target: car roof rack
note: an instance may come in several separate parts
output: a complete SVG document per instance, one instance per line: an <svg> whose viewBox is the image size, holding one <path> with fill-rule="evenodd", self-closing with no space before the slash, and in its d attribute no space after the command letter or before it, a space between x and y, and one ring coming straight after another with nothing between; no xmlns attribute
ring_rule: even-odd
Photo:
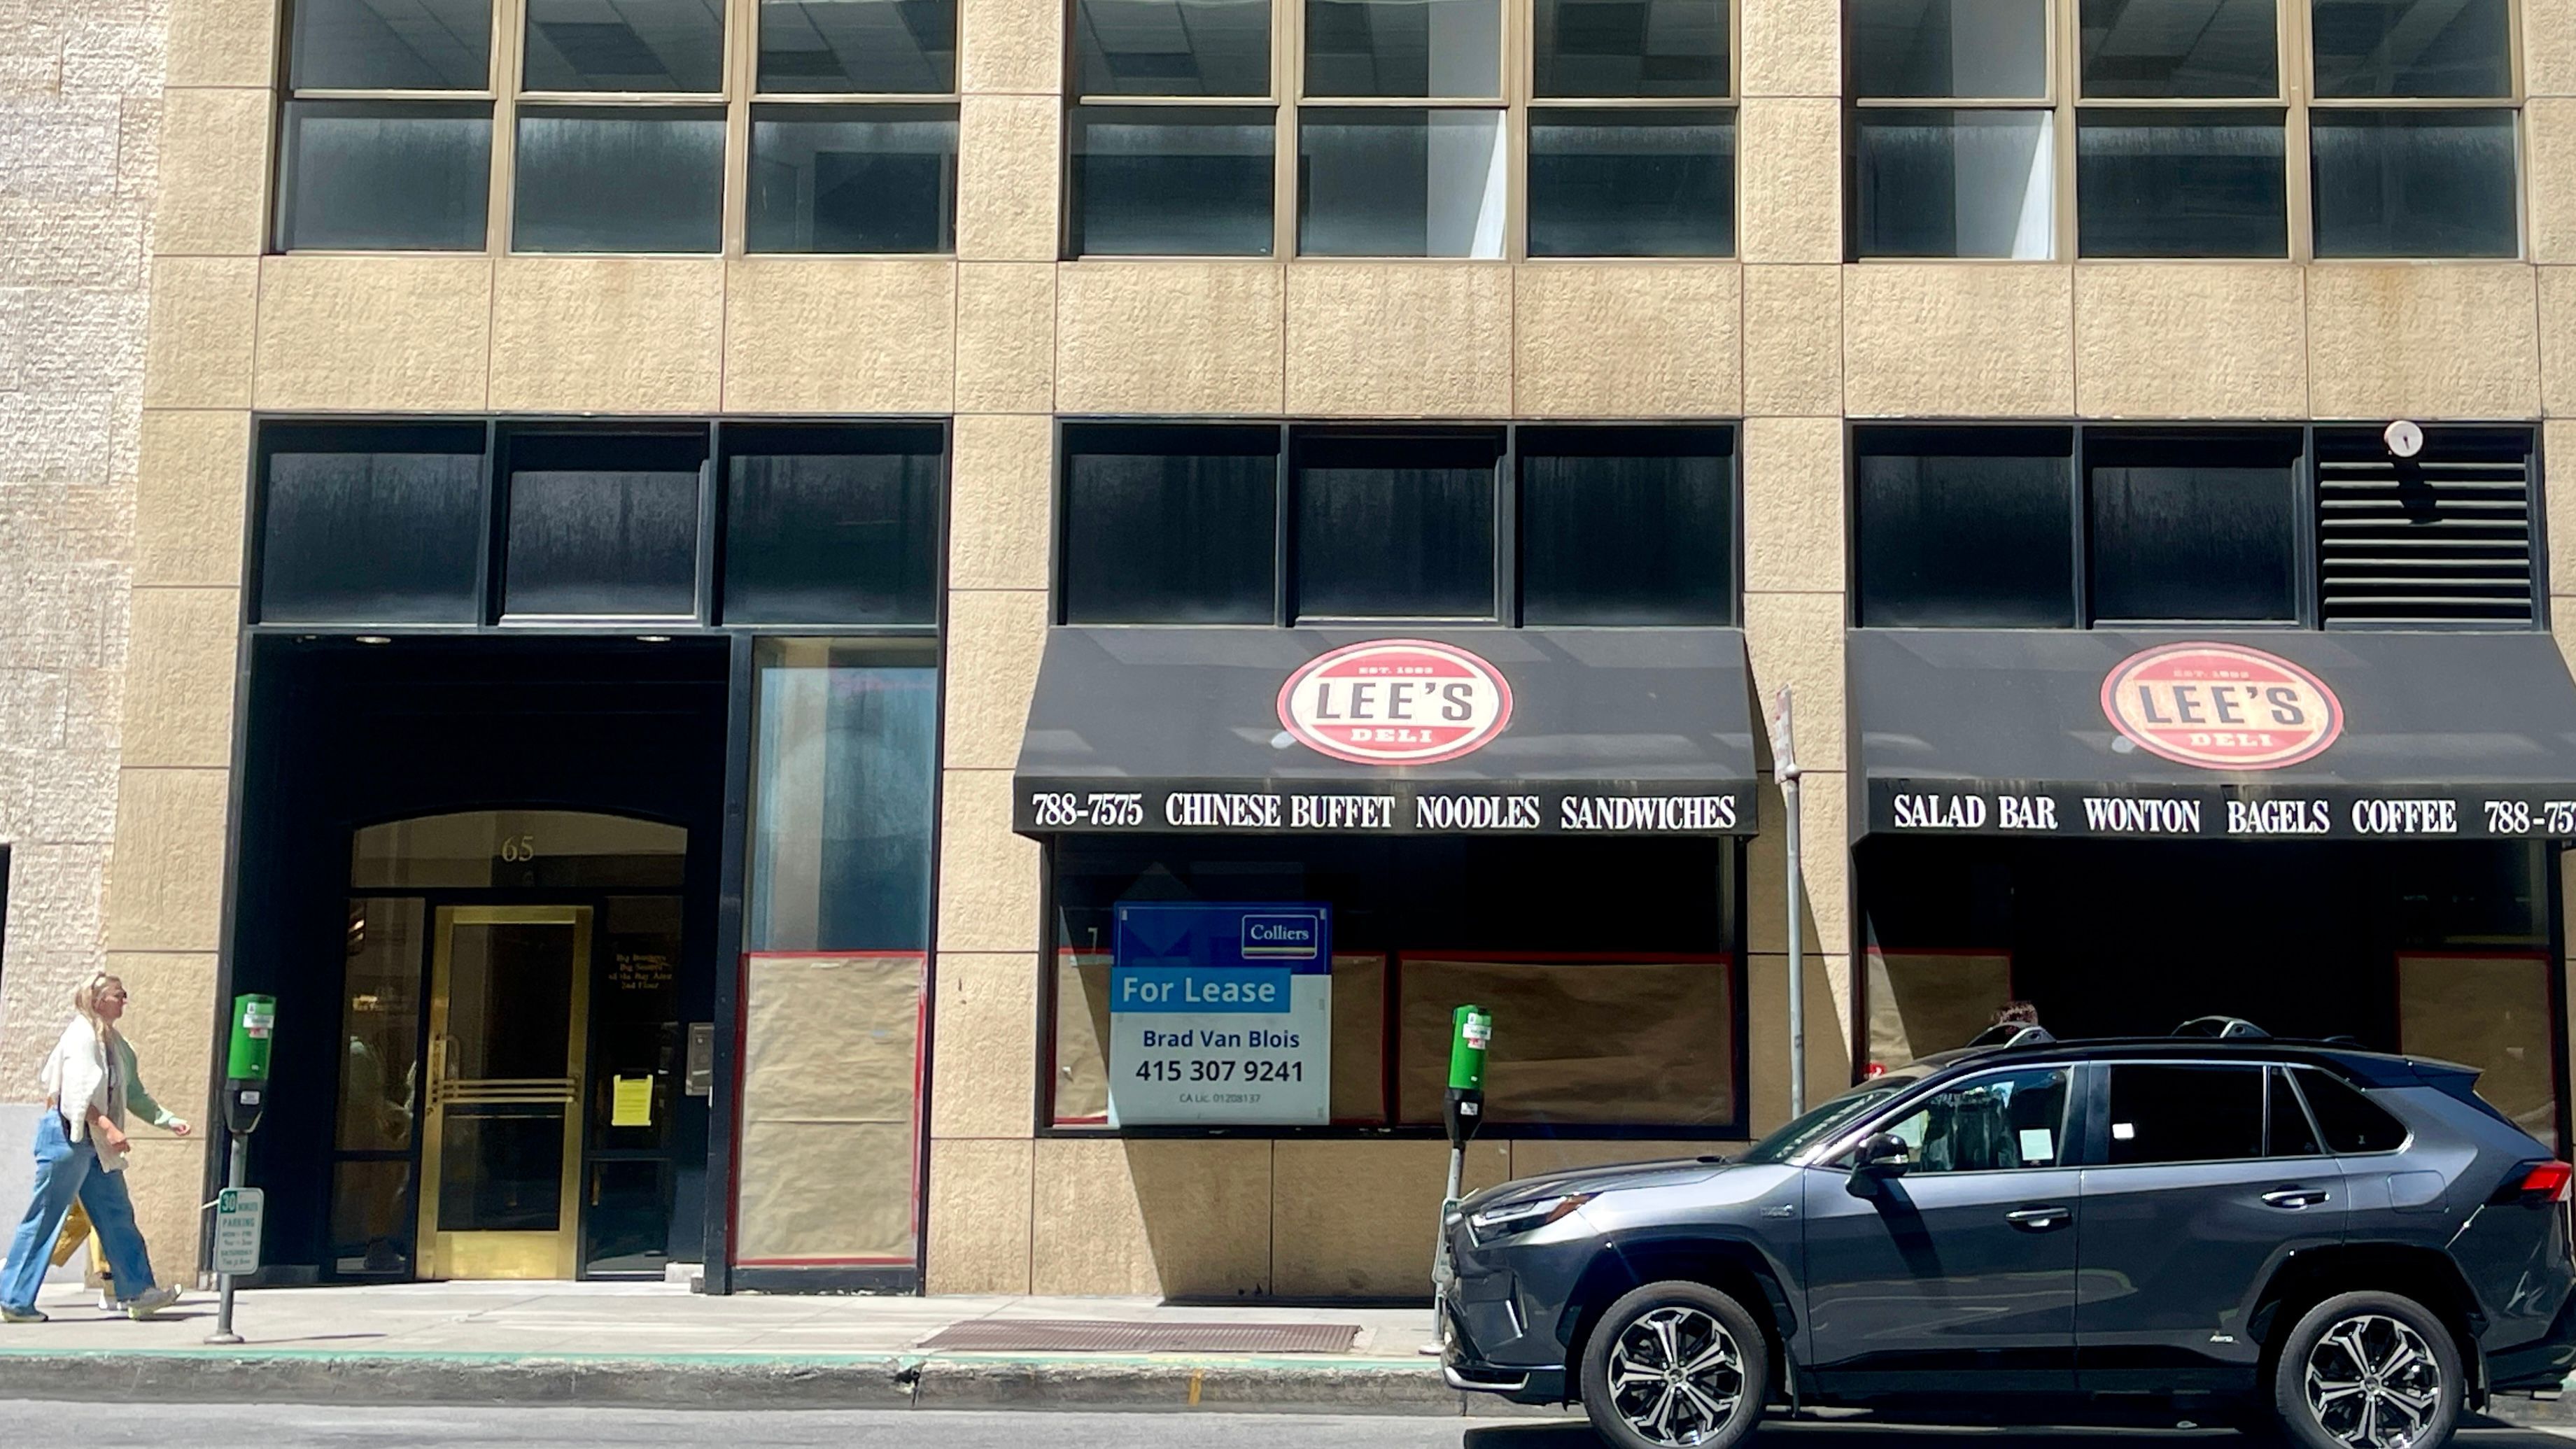
<svg viewBox="0 0 2576 1449"><path fill-rule="evenodd" d="M2226 1039L2267 1038L2270 1034L2249 1021L2231 1016L2211 1015L2191 1019L2178 1026L2170 1035L2179 1038L2203 1038Z"/></svg>
<svg viewBox="0 0 2576 1449"><path fill-rule="evenodd" d="M2049 1044L2054 1043L2057 1038L2035 1023L2019 1022L1996 1023L1978 1033L1966 1046L1970 1049L1999 1048Z"/></svg>

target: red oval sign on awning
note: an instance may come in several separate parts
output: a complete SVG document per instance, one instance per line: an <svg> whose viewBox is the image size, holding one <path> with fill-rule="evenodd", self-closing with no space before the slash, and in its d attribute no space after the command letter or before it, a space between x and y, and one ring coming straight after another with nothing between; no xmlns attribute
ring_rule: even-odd
<svg viewBox="0 0 2576 1449"><path fill-rule="evenodd" d="M1469 651L1430 640L1392 639L1350 645L1314 658L1291 675L1277 696L1280 721L1295 739L1325 755L1354 763L1392 765L1433 763L1465 756L1487 744L1509 724L1512 692L1498 668Z"/></svg>
<svg viewBox="0 0 2576 1449"><path fill-rule="evenodd" d="M2161 758L2212 770L2270 770L2313 758L2336 742L2344 725L2341 701L2320 679L2284 658L2240 645L2195 642L2162 645L2135 654L2111 670L2101 689L2104 714L2120 734Z"/></svg>

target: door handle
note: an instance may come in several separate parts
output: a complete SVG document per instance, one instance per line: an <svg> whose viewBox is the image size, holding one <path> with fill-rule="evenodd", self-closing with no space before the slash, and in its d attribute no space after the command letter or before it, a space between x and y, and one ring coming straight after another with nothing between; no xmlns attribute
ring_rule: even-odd
<svg viewBox="0 0 2576 1449"><path fill-rule="evenodd" d="M2061 1206L2044 1205L2016 1209L2005 1214L2005 1220L2014 1227L2027 1231L2046 1231L2063 1225L2071 1220L2071 1210Z"/></svg>
<svg viewBox="0 0 2576 1449"><path fill-rule="evenodd" d="M2263 1193L2260 1198L2266 1205L2284 1209L2295 1210L2323 1204L2331 1198L2326 1190L2286 1187Z"/></svg>

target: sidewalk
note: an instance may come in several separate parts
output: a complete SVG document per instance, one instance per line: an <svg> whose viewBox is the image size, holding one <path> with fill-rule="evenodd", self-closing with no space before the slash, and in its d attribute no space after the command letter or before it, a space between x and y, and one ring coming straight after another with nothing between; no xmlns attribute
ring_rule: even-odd
<svg viewBox="0 0 2576 1449"><path fill-rule="evenodd" d="M1429 1335L1428 1308L1169 1307L1146 1298L702 1296L674 1283L451 1283L242 1291L235 1314L243 1345L210 1347L216 1299L196 1292L159 1320L138 1323L101 1312L93 1295L73 1286L48 1288L39 1300L51 1323L0 1327L0 1398L87 1398L103 1392L148 1401L326 1401L354 1397L382 1403L584 1402L683 1407L1176 1408L1434 1414L1513 1412L1498 1400L1446 1390L1432 1360L1416 1352ZM993 1353L922 1349L922 1341L953 1325L997 1319L1173 1324L1336 1324L1358 1329L1349 1352L1324 1354Z"/></svg>

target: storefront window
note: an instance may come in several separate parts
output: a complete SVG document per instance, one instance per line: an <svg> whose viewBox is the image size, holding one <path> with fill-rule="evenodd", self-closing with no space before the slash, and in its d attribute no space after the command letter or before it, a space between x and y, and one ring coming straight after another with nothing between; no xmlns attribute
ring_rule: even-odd
<svg viewBox="0 0 2576 1449"><path fill-rule="evenodd" d="M746 948L754 952L923 950L928 941L936 736L937 675L927 646L855 641L764 641L759 645L751 855L745 910Z"/></svg>

